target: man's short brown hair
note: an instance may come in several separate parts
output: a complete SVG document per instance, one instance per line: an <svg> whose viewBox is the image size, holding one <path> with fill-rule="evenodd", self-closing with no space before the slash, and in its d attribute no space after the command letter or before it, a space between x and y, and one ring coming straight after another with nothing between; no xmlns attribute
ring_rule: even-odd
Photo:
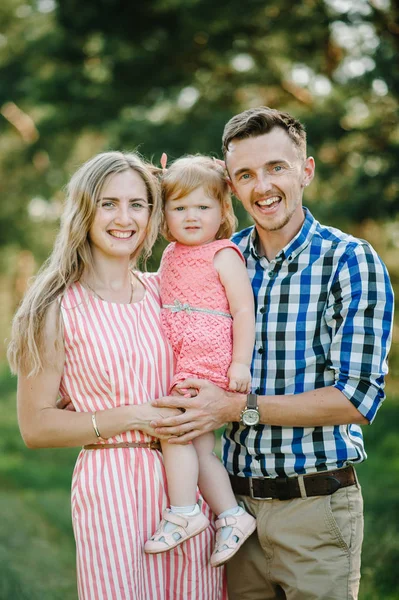
<svg viewBox="0 0 399 600"><path fill-rule="evenodd" d="M235 139L239 140L252 137L256 137L268 133L276 127L283 129L288 135L297 148L302 158L306 159L306 134L304 126L296 119L289 114L281 111L264 106L249 109L231 118L225 126L222 139L222 146L224 157L227 154L230 142Z"/></svg>

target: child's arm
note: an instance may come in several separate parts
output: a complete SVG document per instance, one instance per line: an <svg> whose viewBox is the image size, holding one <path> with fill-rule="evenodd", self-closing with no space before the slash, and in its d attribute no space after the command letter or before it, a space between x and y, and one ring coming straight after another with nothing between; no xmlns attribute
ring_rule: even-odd
<svg viewBox="0 0 399 600"><path fill-rule="evenodd" d="M244 393L250 392L250 369L255 339L255 322L253 293L244 262L233 248L224 248L215 255L214 266L224 287L233 319L233 348L232 361L228 372L229 382L229 389Z"/></svg>

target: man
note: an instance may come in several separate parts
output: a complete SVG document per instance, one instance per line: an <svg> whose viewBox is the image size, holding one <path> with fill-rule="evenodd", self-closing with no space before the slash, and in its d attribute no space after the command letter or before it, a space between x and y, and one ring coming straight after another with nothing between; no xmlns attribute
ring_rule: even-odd
<svg viewBox="0 0 399 600"><path fill-rule="evenodd" d="M391 340L393 295L385 266L368 243L318 223L302 205L303 192L313 179L316 161L306 155L306 136L303 126L290 115L263 106L237 115L226 124L223 137L223 149L232 190L256 224L236 234L233 238L245 256L256 302L256 339L252 369L252 394L247 396L225 392L206 381L187 380L185 386L199 389L199 395L190 399L160 399L153 403L158 406L180 406L186 410L181 416L154 422L158 432L171 433L170 443L183 443L228 421L224 437L223 458L237 497L257 519L257 530L227 565L229 600L263 600L275 598L344 600L357 598L360 578L360 557L363 532L363 512L361 491L352 465L366 458L360 425L371 423L384 397L384 377L387 372L386 360Z"/></svg>

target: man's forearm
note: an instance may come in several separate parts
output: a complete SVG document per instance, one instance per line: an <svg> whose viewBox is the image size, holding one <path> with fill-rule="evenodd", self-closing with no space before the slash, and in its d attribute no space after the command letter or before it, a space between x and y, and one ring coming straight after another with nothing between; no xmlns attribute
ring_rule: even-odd
<svg viewBox="0 0 399 600"><path fill-rule="evenodd" d="M178 407L183 408L184 412L177 416L163 419L155 419L151 424L158 434L173 436L171 443L185 443L204 433L217 429L227 422L238 422L242 411L246 405L246 395L225 391L211 383L204 381L191 379L183 382L183 386L196 388L200 391L196 397L188 398L165 397L152 401L153 405L159 407ZM369 423L347 398L336 388L332 386L295 395L257 396L262 424L291 427L312 427L353 423L364 424Z"/></svg>
<svg viewBox="0 0 399 600"><path fill-rule="evenodd" d="M258 405L262 424L292 427L310 427L347 424L351 423L368 424L367 420L346 397L343 393L333 386L326 387L293 395L258 396Z"/></svg>

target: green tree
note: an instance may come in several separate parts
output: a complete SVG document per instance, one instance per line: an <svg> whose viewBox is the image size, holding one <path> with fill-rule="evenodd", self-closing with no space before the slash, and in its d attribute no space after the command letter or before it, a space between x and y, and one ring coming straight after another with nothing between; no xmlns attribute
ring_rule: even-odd
<svg viewBox="0 0 399 600"><path fill-rule="evenodd" d="M398 74L396 63L397 35L396 8L383 0L309 0L293 4L287 0L246 0L244 11L241 0L147 0L141 4L125 0L89 0L82 4L77 0L4 0L0 9L0 105L2 109L0 156L0 175L7 208L0 218L1 243L19 243L44 251L52 234L38 236L25 216L27 204L36 217L50 220L57 211L61 188L76 165L98 150L110 148L139 148L157 161L163 150L173 157L192 151L219 153L223 125L232 114L249 106L266 104L291 111L307 124L311 152L318 157L318 175L306 199L320 218L357 220L395 216L399 209L397 168L398 140L396 125ZM13 117L10 102L23 112ZM56 206L46 208L38 199ZM50 229L42 221L41 232Z"/></svg>

